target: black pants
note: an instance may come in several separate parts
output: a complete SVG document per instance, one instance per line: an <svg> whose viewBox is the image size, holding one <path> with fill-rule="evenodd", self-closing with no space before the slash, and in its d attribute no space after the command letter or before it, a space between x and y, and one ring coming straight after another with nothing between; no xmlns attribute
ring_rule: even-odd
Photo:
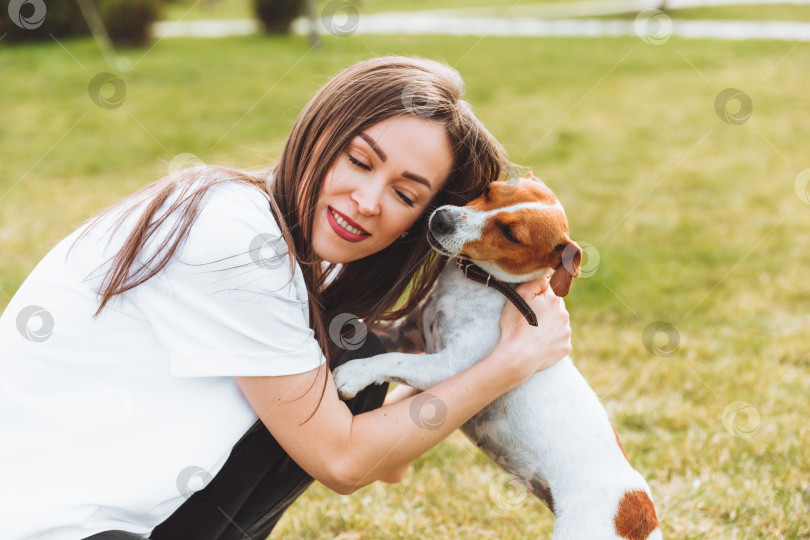
<svg viewBox="0 0 810 540"><path fill-rule="evenodd" d="M264 540L297 497L312 483L313 479L290 458L260 421L257 421L236 444L223 467L204 489L196 492L171 515L154 529L149 538L153 540ZM378 408L382 405L389 386L385 384L368 387L346 403L354 415ZM368 333L363 346L353 351L346 351L345 360L367 357L387 352L379 339L374 333ZM84 540L120 540L142 537L119 531L109 531L91 536Z"/></svg>

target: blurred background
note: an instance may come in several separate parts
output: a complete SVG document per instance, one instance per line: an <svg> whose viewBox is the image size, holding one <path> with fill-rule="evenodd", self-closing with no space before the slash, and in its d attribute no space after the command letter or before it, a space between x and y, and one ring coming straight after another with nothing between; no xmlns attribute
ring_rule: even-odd
<svg viewBox="0 0 810 540"><path fill-rule="evenodd" d="M519 165L529 167L553 189L566 208L573 238L586 249L582 275L566 299L574 334L574 361L603 401L633 465L648 478L666 538L810 538L810 431L808 421L810 260L810 98L807 75L810 64L810 0L605 0L562 2L495 0L75 0L71 1L11 0L0 21L0 310L51 247L107 205L174 170L204 163L251 169L274 162L297 115L316 90L343 68L374 55L401 54L441 59L462 73L475 111ZM375 484L344 498L316 484L285 514L274 538L543 538L553 530L553 515L457 433L417 461L401 485Z"/></svg>

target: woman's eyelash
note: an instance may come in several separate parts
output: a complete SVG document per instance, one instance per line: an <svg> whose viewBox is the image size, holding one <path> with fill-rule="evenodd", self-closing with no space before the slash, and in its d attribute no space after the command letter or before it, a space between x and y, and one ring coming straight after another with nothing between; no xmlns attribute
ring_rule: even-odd
<svg viewBox="0 0 810 540"><path fill-rule="evenodd" d="M351 154L347 154L350 161L355 165L365 170L370 170L369 166L353 157Z"/></svg>
<svg viewBox="0 0 810 540"><path fill-rule="evenodd" d="M397 193L404 202L409 206L413 207L414 205L414 201L409 198L399 191L397 191Z"/></svg>

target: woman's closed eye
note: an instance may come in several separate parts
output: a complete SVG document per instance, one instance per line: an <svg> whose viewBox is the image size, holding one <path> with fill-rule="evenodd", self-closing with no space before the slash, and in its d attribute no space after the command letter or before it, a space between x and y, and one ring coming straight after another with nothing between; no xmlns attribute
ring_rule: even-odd
<svg viewBox="0 0 810 540"><path fill-rule="evenodd" d="M347 154L350 161L356 166L365 170L370 170L371 168L370 166L362 162L354 157L350 154Z"/></svg>
<svg viewBox="0 0 810 540"><path fill-rule="evenodd" d="M404 203L411 207L415 206L414 205L414 201L409 198L403 193L397 190L396 191L397 195L402 199Z"/></svg>
<svg viewBox="0 0 810 540"><path fill-rule="evenodd" d="M347 153L348 158L351 163L362 170L368 171L372 170L370 166L354 157L349 153ZM411 207L415 204L413 200L408 197L402 192L398 190L395 190L397 194L404 203Z"/></svg>

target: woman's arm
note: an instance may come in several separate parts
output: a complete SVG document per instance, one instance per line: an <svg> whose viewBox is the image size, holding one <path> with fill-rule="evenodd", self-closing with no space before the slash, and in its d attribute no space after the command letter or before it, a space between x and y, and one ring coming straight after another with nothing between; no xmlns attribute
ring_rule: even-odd
<svg viewBox="0 0 810 540"><path fill-rule="evenodd" d="M415 395L423 391L403 384L398 384L394 389L388 392L383 403L383 406L389 405L401 401L401 400ZM387 475L380 478L379 480L386 483L397 483L401 482L413 462L411 461L403 465L390 471Z"/></svg>
<svg viewBox="0 0 810 540"><path fill-rule="evenodd" d="M273 377L237 377L237 383L250 404L287 453L311 476L338 493L348 494L383 477L420 456L437 444L489 403L521 382L518 378L504 377L497 364L501 362L497 352L488 358L433 387L428 392L446 406L446 416L437 429L421 428L413 418L410 410L414 396L355 417L339 398L331 373L323 367L303 374ZM314 409L320 397L324 374L328 376L326 392L316 412L309 421L303 423Z"/></svg>
<svg viewBox="0 0 810 540"><path fill-rule="evenodd" d="M403 399L413 396L421 392L421 390L402 384L398 384L393 390L389 391L384 400L383 406L392 404L402 400Z"/></svg>
<svg viewBox="0 0 810 540"><path fill-rule="evenodd" d="M323 367L301 374L273 377L236 377L239 387L254 410L288 454L311 476L338 493L348 494L376 480L386 478L436 445L497 397L520 384L536 371L554 364L570 352L570 331L567 314L561 301L549 289L537 296L537 286L531 289L521 285L518 289L538 315L538 327L530 327L511 303L507 303L501 322L502 341L487 358L425 391L447 408L442 422L428 429L418 424L420 402L413 396L354 417L339 397L331 373ZM324 381L326 375L326 390L317 411L305 422L318 404Z"/></svg>

